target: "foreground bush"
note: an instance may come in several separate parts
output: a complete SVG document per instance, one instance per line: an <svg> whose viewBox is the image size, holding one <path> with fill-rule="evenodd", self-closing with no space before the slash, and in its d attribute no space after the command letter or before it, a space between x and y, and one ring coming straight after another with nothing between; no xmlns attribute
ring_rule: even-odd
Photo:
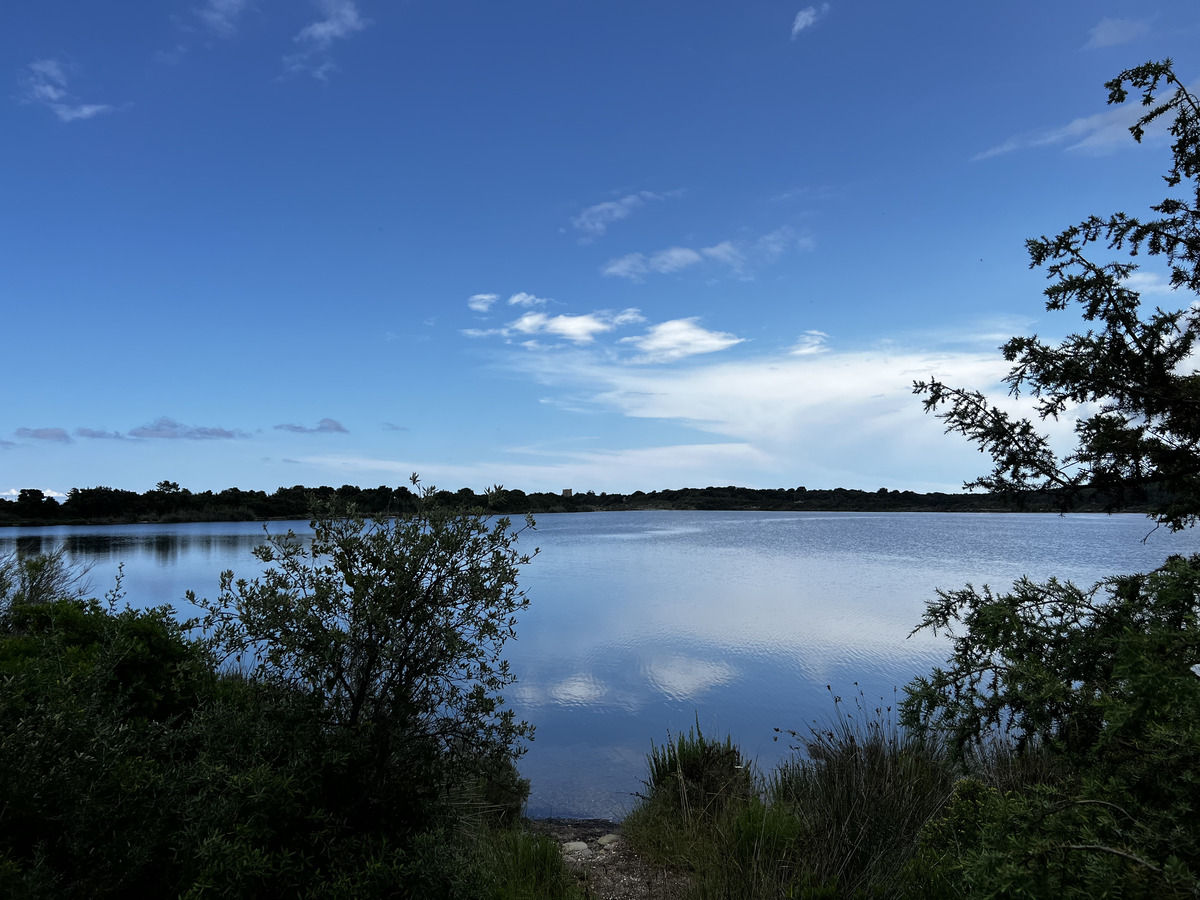
<svg viewBox="0 0 1200 900"><path fill-rule="evenodd" d="M1196 818L1200 797L1200 557L1173 557L1153 573L1112 578L1085 591L1068 583L1019 581L1010 593L964 590L942 593L931 605L921 626L949 632L951 653L947 664L911 685L903 705L905 720L917 734L943 736L965 762L973 750L1010 737L1018 758L1042 760L1044 777L987 801L977 824L957 836L946 882L981 892L1033 891L1056 896L1190 896L1200 890L1200 829Z"/></svg>
<svg viewBox="0 0 1200 900"><path fill-rule="evenodd" d="M514 766L527 727L502 708L497 690L512 680L499 652L526 601L515 586L516 556L507 524L425 510L425 517L369 526L354 517L320 519L311 551L290 536L276 540L262 557L279 564L258 583L224 581L229 593L212 606L211 631L200 640L168 608L118 611L119 585L106 603L56 595L52 585L73 585L60 556L1 563L0 630L0 894L22 897L176 896L489 898L573 896L557 847L501 828L520 812L529 788ZM241 669L223 664L230 648L243 653Z"/></svg>
<svg viewBox="0 0 1200 900"><path fill-rule="evenodd" d="M624 822L625 833L643 853L687 872L692 897L710 898L902 896L902 873L917 844L922 827L939 813L954 787L955 768L939 743L903 733L884 708L864 709L860 704L855 714L836 707L834 721L804 734L792 732L795 754L763 780L729 738L714 740L697 729L651 750L646 794Z"/></svg>

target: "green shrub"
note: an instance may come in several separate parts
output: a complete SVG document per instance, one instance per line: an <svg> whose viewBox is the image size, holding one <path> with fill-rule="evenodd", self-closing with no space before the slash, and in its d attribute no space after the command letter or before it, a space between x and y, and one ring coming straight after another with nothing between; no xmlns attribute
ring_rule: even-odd
<svg viewBox="0 0 1200 900"><path fill-rule="evenodd" d="M685 818L714 815L730 803L747 800L755 791L753 768L728 735L723 741L705 737L697 720L696 724L686 735L680 734L661 745L653 744L648 759L650 776L645 783L650 801L680 809Z"/></svg>
<svg viewBox="0 0 1200 900"><path fill-rule="evenodd" d="M392 525L368 539L344 522L327 550L341 555L343 586L355 605L344 620L300 616L311 637L328 624L326 644L276 650L316 656L330 665L331 680L288 677L297 671L220 668L211 641L194 641L169 608L117 611L119 583L106 604L27 589L31 572L42 586L70 583L45 577L63 560L0 562L0 894L27 897L187 896L480 898L554 896L553 877L564 877L562 860L501 837L489 844L485 822L515 821L530 787L515 769L516 740L529 729L502 709L494 691L512 680L498 652L514 626L512 614L525 603L512 578L518 563L506 526L429 511L423 524L398 533ZM419 608L408 622L385 622L386 613L370 601L382 592L394 598L416 584L426 592L406 598ZM427 666L413 693L396 668L408 660ZM424 628L433 616L443 630L411 640L404 628ZM420 550L415 579L395 568ZM269 653L272 634L258 632L253 649ZM347 681L375 692L359 698L343 690ZM445 608L425 609L421 604L441 598ZM389 668L372 668L372 659L384 659Z"/></svg>
<svg viewBox="0 0 1200 900"><path fill-rule="evenodd" d="M558 843L551 837L511 829L490 831L481 845L485 848L490 875L492 896L497 900L568 900L582 896L574 876L565 865Z"/></svg>
<svg viewBox="0 0 1200 900"><path fill-rule="evenodd" d="M980 850L984 829L996 815L996 808L1002 801L1002 793L973 778L964 778L957 783L949 800L939 817L928 822L920 832L915 853L905 866L903 881L910 895L931 898L956 898L964 895L964 859Z"/></svg>
<svg viewBox="0 0 1200 900"><path fill-rule="evenodd" d="M848 897L860 891L891 893L925 823L939 812L953 791L955 771L942 744L932 737L914 734L898 727L889 705L866 709L860 692L854 713L844 709L839 698L835 698L836 717L826 725L814 725L808 733L791 732L797 754L776 769L769 781L768 795L772 803L791 809L803 825L802 858L804 867L823 884L836 879L841 894Z"/></svg>

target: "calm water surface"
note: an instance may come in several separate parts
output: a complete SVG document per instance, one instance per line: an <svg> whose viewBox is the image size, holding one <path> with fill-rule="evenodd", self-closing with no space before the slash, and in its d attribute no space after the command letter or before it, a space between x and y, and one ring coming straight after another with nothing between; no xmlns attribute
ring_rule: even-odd
<svg viewBox="0 0 1200 900"><path fill-rule="evenodd" d="M534 782L529 814L620 817L639 788L649 744L694 724L732 735L766 767L788 751L784 742L773 741L775 727L799 729L832 713L831 693L892 699L893 691L944 658L944 646L930 635L907 637L936 587L1005 586L1022 575L1090 583L1104 575L1152 569L1170 554L1195 551L1196 534L1158 531L1142 516L980 514L651 512L543 515L521 543L542 548L520 579L532 600L507 654L520 681L507 695L519 715L537 724L537 736L520 768ZM186 616L185 590L213 596L223 568L250 578L258 568L250 552L264 537L261 523L193 524L0 529L0 553L65 548L72 559L94 563L90 580L97 596L110 588L119 563L124 563L126 599L136 607L170 603ZM306 532L307 523L271 523L272 530Z"/></svg>

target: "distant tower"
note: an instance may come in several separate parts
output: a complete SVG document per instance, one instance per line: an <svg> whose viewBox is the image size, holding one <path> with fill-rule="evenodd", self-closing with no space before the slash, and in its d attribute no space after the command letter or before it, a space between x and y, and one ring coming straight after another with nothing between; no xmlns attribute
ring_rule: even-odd
<svg viewBox="0 0 1200 900"><path fill-rule="evenodd" d="M573 488L564 488L561 495L565 498L569 498L573 496Z"/></svg>

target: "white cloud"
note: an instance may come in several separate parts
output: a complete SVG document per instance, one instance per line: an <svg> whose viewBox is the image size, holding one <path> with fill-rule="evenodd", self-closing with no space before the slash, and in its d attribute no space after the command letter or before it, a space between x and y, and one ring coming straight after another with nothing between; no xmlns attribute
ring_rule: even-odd
<svg viewBox="0 0 1200 900"><path fill-rule="evenodd" d="M1175 290L1167 280L1155 273L1138 271L1131 274L1123 283L1127 287L1141 294L1171 295Z"/></svg>
<svg viewBox="0 0 1200 900"><path fill-rule="evenodd" d="M1134 40L1147 32L1150 27L1150 20L1141 20L1104 18L1089 31L1089 40L1082 49L1100 49L1127 43Z"/></svg>
<svg viewBox="0 0 1200 900"><path fill-rule="evenodd" d="M547 305L548 300L525 292L519 292L510 296L507 302L510 306L530 307Z"/></svg>
<svg viewBox="0 0 1200 900"><path fill-rule="evenodd" d="M583 453L576 442L554 452L541 450L533 464L511 459L514 449L456 471L451 481L477 471L478 481L577 489L630 490L646 487L740 483L768 487L782 484L873 489L883 486L922 490L952 490L989 468L973 443L945 433L942 421L923 412L921 399L912 395L912 382L936 377L952 385L983 391L1001 408L1023 416L1031 413L1027 398L1009 398L1003 380L1009 367L994 347L1020 324L984 322L968 330L945 331L853 349L841 349L825 332L811 328L769 350L728 354L717 352L741 342L739 334L705 329L694 318L658 323L624 339L604 338L618 318L580 317L557 320L535 310L522 323L522 330L496 330L507 338L536 339L554 348L552 352L523 352L516 346L498 365L543 387L537 402L596 425L591 449ZM1042 425L1060 449L1073 446L1073 410L1057 421ZM607 425L605 416L631 421L649 420L651 427ZM427 468L409 459L397 471ZM698 438L693 445L678 436L690 431Z"/></svg>
<svg viewBox="0 0 1200 900"><path fill-rule="evenodd" d="M298 53L283 57L285 69L292 73L306 71L319 80L325 81L330 73L337 68L330 55L334 40L347 39L371 24L359 14L355 0L313 0L315 6L320 10L324 17L305 27L292 39L303 47Z"/></svg>
<svg viewBox="0 0 1200 900"><path fill-rule="evenodd" d="M491 293L479 293L468 298L467 303L468 307L472 310L479 313L486 313L498 299L498 295Z"/></svg>
<svg viewBox="0 0 1200 900"><path fill-rule="evenodd" d="M546 334L561 337L576 343L591 343L596 335L614 330L617 326L639 321L641 317L636 310L627 310L615 316L604 313L593 313L578 315L562 315L550 316L541 312L528 312L515 321L509 324L508 329L524 334Z"/></svg>
<svg viewBox="0 0 1200 900"><path fill-rule="evenodd" d="M530 311L504 326L490 329L464 329L461 333L468 337L477 338L500 336L509 340L526 335L545 335L562 338L577 344L591 344L597 335L609 332L626 325L643 322L644 318L637 309L630 308L615 314L607 310L578 315L549 315L540 311ZM527 340L520 343L528 349L541 349L542 345L535 340ZM534 305L517 301L512 305ZM519 294L513 297L533 297Z"/></svg>
<svg viewBox="0 0 1200 900"><path fill-rule="evenodd" d="M196 16L212 31L222 37L232 37L236 32L238 22L242 14L249 7L249 0L208 0L204 6L193 10Z"/></svg>
<svg viewBox="0 0 1200 900"><path fill-rule="evenodd" d="M62 64L52 59L35 60L28 65L29 74L23 80L23 100L38 103L51 109L60 120L66 122L90 119L99 114L111 111L115 108L108 104L89 104L80 102L69 93L68 79Z"/></svg>
<svg viewBox="0 0 1200 900"><path fill-rule="evenodd" d="M914 490L954 490L986 468L974 446L964 439L945 436L941 421L924 413L911 388L913 380L940 377L953 385L982 390L1004 409L1027 414L1027 401L1008 398L1002 379L1009 367L989 343L976 349L936 351L888 345L857 350L794 353L783 350L772 354L695 360L688 366L640 366L585 348L554 354L520 354L509 359L510 366L546 387L550 403L561 396L564 407L595 415L607 413L682 427L721 437L725 448L739 447L738 483L779 484L800 483L873 489L881 485L909 487ZM733 481L710 455L691 481L674 478L665 483L724 484ZM1071 446L1073 421L1069 414L1046 427L1059 446ZM633 483L624 472L613 470L605 483Z"/></svg>
<svg viewBox="0 0 1200 900"><path fill-rule="evenodd" d="M791 39L795 40L801 32L810 27L827 14L830 8L829 3L825 3L819 8L811 6L800 10L794 18L791 33Z"/></svg>
<svg viewBox="0 0 1200 900"><path fill-rule="evenodd" d="M732 334L707 330L696 324L697 319L693 317L663 322L650 327L645 335L622 338L620 343L628 343L643 354L633 361L647 363L670 362L691 356L719 351L740 343L744 340Z"/></svg>

